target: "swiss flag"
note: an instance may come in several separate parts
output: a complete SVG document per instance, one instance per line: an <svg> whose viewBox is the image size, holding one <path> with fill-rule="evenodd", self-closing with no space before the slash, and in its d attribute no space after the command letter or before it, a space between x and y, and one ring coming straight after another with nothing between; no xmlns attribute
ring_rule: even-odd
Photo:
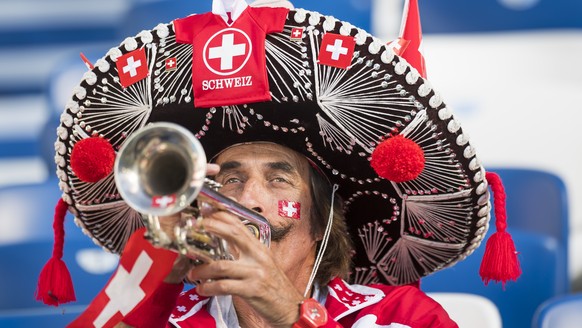
<svg viewBox="0 0 582 328"><path fill-rule="evenodd" d="M300 211L301 209L301 204L298 202L282 200L280 200L278 204L278 212L279 216L284 217L296 219L300 219L301 215Z"/></svg>
<svg viewBox="0 0 582 328"><path fill-rule="evenodd" d="M410 43L411 42L400 38L397 39L389 43L388 46L390 48L394 51L396 55L401 56L404 52Z"/></svg>
<svg viewBox="0 0 582 328"><path fill-rule="evenodd" d="M140 48L124 55L118 58L116 65L117 67L121 85L124 87L129 87L135 83L140 81L147 77L149 73L146 56L144 48Z"/></svg>
<svg viewBox="0 0 582 328"><path fill-rule="evenodd" d="M125 247L117 270L103 290L97 296L83 313L67 327L71 328L100 327L114 327L151 296L167 275L172 269L177 253L164 249L155 247L144 238L145 227L132 234Z"/></svg>
<svg viewBox="0 0 582 328"><path fill-rule="evenodd" d="M417 70L423 78L427 77L424 58L421 51L422 39L422 31L418 4L417 0L408 0L405 6L401 28L400 37L406 44L405 48L396 53L405 59L413 67L417 69Z"/></svg>
<svg viewBox="0 0 582 328"><path fill-rule="evenodd" d="M350 66L355 48L355 39L351 36L345 36L333 33L326 33L323 37L320 48L318 59L319 64L326 65L346 69Z"/></svg>
<svg viewBox="0 0 582 328"><path fill-rule="evenodd" d="M304 27L293 27L290 34L290 40L293 41L301 41L303 37L304 33Z"/></svg>
<svg viewBox="0 0 582 328"><path fill-rule="evenodd" d="M174 57L173 57L165 60L165 67L166 71L170 71L176 69L177 67L177 59Z"/></svg>

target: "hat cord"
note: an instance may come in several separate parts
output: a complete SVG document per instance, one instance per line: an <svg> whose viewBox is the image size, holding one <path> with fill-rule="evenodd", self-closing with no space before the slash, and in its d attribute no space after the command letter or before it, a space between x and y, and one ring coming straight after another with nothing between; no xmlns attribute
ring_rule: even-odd
<svg viewBox="0 0 582 328"><path fill-rule="evenodd" d="M339 184L334 184L331 196L331 203L329 215L328 220L322 241L322 243L317 255L310 277L309 281L304 292L304 297L307 297L312 285L316 275L326 249L330 234L333 221L334 209L334 202L335 194L339 187Z"/></svg>

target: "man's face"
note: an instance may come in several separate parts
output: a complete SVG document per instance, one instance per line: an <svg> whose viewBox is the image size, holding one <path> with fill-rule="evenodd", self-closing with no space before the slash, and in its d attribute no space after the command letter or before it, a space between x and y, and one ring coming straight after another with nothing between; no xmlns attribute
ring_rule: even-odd
<svg viewBox="0 0 582 328"><path fill-rule="evenodd" d="M310 230L311 199L309 177L309 164L305 158L283 146L270 143L258 143L234 146L226 150L219 155L216 162L222 167L215 180L223 185L219 192L233 198L242 205L261 213L268 220L272 227L272 235L271 252L276 262L282 270L286 272L289 278L310 270L300 270L305 266L312 266L314 257L316 241L311 237ZM300 216L290 207L289 203L300 206Z"/></svg>

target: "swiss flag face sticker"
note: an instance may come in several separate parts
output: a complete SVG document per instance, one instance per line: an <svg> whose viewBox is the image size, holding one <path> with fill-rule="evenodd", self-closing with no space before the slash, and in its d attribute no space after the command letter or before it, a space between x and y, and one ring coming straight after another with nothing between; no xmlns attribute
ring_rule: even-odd
<svg viewBox="0 0 582 328"><path fill-rule="evenodd" d="M284 217L296 219L300 219L301 215L300 212L301 206L299 202L288 201L284 200L280 200L278 204L278 212L279 216Z"/></svg>
<svg viewBox="0 0 582 328"><path fill-rule="evenodd" d="M234 74L241 70L249 60L252 50L252 43L249 37L244 31L233 28L228 28L220 31L213 35L207 42L204 47L203 54L204 63L210 71L218 75L226 76Z"/></svg>
<svg viewBox="0 0 582 328"><path fill-rule="evenodd" d="M118 70L120 81L123 87L129 87L135 83L140 81L147 77L149 73L145 52L146 51L142 48L128 53L118 58L116 65Z"/></svg>
<svg viewBox="0 0 582 328"><path fill-rule="evenodd" d="M355 41L354 37L331 33L326 33L323 37L321 44L318 60L320 65L326 65L346 69L350 66L355 48Z"/></svg>

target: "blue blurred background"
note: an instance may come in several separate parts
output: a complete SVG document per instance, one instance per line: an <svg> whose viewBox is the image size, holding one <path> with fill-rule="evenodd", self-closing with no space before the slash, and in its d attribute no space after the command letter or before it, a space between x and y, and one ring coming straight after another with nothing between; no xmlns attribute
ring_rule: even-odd
<svg viewBox="0 0 582 328"><path fill-rule="evenodd" d="M548 299L582 292L582 257L576 255L582 253L582 194L582 136L578 122L582 106L582 0L419 0L424 39L422 46L429 79L467 131L486 169L498 170L506 182L510 230L515 231L517 246L524 269L523 282L507 284L505 292L497 285L483 287L477 276L479 254L426 280L421 286L428 292L463 292L479 294L491 299L500 310L505 327L530 327L535 309ZM52 242L52 213L60 194L54 168L53 145L60 114L86 69L79 56L82 51L93 63L126 37L178 17L211 10L211 0L18 0L0 0L0 327L13 327L31 317L45 323L49 320L65 322L84 308L107 281L117 262L115 257L102 251L74 225L72 216L67 217L66 228L68 247L65 251L76 285L85 285L77 303L63 309L48 309L32 299L38 272L50 255ZM404 0L295 0L295 6L331 15L365 29L387 42L398 37ZM528 303L526 311L516 311L516 299ZM23 285L20 293L15 292L13 285ZM542 267L548 270L529 274ZM24 264L14 265L21 258Z"/></svg>

